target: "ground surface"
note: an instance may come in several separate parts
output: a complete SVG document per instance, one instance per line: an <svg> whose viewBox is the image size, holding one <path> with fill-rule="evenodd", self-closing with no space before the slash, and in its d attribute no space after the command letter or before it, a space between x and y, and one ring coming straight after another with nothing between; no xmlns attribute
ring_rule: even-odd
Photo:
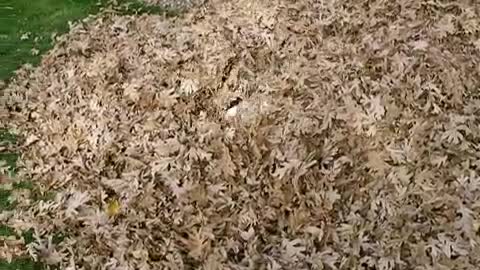
<svg viewBox="0 0 480 270"><path fill-rule="evenodd" d="M40 54L51 48L52 42L51 34L58 33L62 33L68 30L68 21L74 21L85 17L97 9L97 0L73 0L67 1L45 0L32 1L14 0L5 0L0 3L0 19L2 23L0 25L0 56L2 60L2 64L0 67L0 81L9 78L15 70L25 63L37 64L40 58Z"/></svg>
<svg viewBox="0 0 480 270"><path fill-rule="evenodd" d="M472 269L480 265L480 179L478 175L480 131L479 100L480 74L480 5L470 1L441 2L437 1L308 1L213 1L176 19L157 15L123 16L108 13L74 28L43 60L38 69L22 68L6 90L7 125L21 134L22 167L16 179L30 179L44 191L56 191L53 199L21 204L2 219L13 229L33 230L33 242L27 247L31 255L46 263L66 269ZM65 236L63 241L52 241L58 232Z"/></svg>
<svg viewBox="0 0 480 270"><path fill-rule="evenodd" d="M15 70L25 63L35 64L39 63L40 55L52 47L52 37L53 33L61 34L68 30L68 22L83 18L97 9L96 1L90 0L66 1L55 1L49 0L27 1L18 0L14 1L7 0L0 2L0 81L8 80ZM6 130L0 130L0 142L2 150L0 152L0 162L6 162L2 168L6 168L2 175L14 176L17 154L10 151L8 146L16 139ZM16 185L10 188L4 187L0 190L0 214L14 208L15 202L11 201L12 193L24 191L32 191L32 185ZM5 254L1 253L0 264L0 269L17 269L21 270L41 268L40 264L35 263L28 259L17 257L9 264L6 260ZM8 238L1 240L9 242L15 233L11 228L1 224L0 229L0 237ZM23 232L23 240L29 241L28 237Z"/></svg>
<svg viewBox="0 0 480 270"><path fill-rule="evenodd" d="M32 1L7 1L0 2L0 75L1 89L5 87L5 82L13 75L15 70L24 64L37 65L41 59L41 55L53 47L55 36L68 31L70 23L86 17L99 11L101 7L107 7L108 1L87 0L61 1L44 0ZM2 119L2 129L0 129L0 167L1 171L0 188L0 216L15 208L16 202L11 200L19 193L28 193L30 198L37 200L46 200L52 198L52 194L38 194L34 185L27 180L11 185L4 185L4 177L14 177L18 155L15 151L15 137L8 130L4 129L6 119ZM15 249L10 248L12 254L8 252L0 252L0 269L40 269L41 265L30 260L22 255L9 257L14 254ZM16 232L1 221L0 230L1 246L5 240L8 244L14 242L20 245L32 242L32 231ZM117 5L113 6L115 10L125 13L137 13L142 12L163 13L165 8L154 6L149 7L137 1L118 1ZM5 260L14 259L9 263ZM128 4L128 9L122 5Z"/></svg>

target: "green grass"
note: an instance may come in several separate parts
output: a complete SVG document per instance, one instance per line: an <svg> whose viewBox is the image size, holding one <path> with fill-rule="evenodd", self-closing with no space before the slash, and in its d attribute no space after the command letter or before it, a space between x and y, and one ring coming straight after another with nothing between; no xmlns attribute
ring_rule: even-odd
<svg viewBox="0 0 480 270"><path fill-rule="evenodd" d="M2 129L0 129L0 146L3 142L3 144L12 144L16 142L16 136L10 133L6 130Z"/></svg>
<svg viewBox="0 0 480 270"><path fill-rule="evenodd" d="M39 263L34 262L27 258L16 258L18 259L14 259L12 263L8 263L4 261L0 261L0 269L5 270L39 270L46 269Z"/></svg>
<svg viewBox="0 0 480 270"><path fill-rule="evenodd" d="M18 157L18 155L14 153L0 153L0 161L4 161L1 163L5 162L8 169L9 176L10 175L14 175L16 171L16 164Z"/></svg>
<svg viewBox="0 0 480 270"><path fill-rule="evenodd" d="M68 30L68 21L74 21L85 17L89 14L98 10L98 0L37 0L33 1L27 0L0 0L0 57L1 61L0 70L0 80L5 80L9 78L18 67L25 63L38 64L40 59L40 55L52 47L52 42L51 35L54 33L62 33ZM39 55L32 55L32 49L39 50Z"/></svg>
<svg viewBox="0 0 480 270"><path fill-rule="evenodd" d="M0 0L0 80L8 83L8 79L12 77L15 71L24 64L28 63L34 66L40 62L41 55L54 46L52 35L64 34L69 28L69 22L73 22L86 17L99 11L101 7L106 6L112 0ZM138 0L118 0L114 10L120 14L160 14L168 17L180 15L179 11L155 6L147 6ZM0 260L0 270L39 270L45 268L39 263L34 262L27 258L16 258L10 263ZM25 181L13 184L13 189L28 189L32 191L32 200L48 200L53 198L54 193L41 194L31 182ZM9 174L13 176L16 172L17 153L10 153L0 152L0 161L6 162ZM0 188L0 212L14 209L16 203L10 203L9 198L12 191ZM0 146L16 143L16 136L0 128ZM16 235L14 230L4 225L0 225L0 236ZM21 233L25 243L33 242L33 235L31 231ZM64 235L59 233L55 238L55 242L63 241Z"/></svg>

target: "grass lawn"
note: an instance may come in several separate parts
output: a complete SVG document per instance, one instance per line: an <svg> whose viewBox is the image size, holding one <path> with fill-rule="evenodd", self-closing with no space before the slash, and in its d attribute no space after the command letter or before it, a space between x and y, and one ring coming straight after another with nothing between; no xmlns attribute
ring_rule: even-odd
<svg viewBox="0 0 480 270"><path fill-rule="evenodd" d="M34 64L38 63L41 54L50 48L52 44L51 34L55 33L61 33L68 30L68 21L74 21L84 17L98 9L99 5L97 0L38 0L34 1L22 0L2 0L0 4L0 80L4 80L11 76L13 71L17 69L22 63L30 63Z"/></svg>

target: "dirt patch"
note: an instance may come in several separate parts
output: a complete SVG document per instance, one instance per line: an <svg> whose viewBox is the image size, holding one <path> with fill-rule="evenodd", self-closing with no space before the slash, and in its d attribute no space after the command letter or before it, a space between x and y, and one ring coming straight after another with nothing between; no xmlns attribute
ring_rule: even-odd
<svg viewBox="0 0 480 270"><path fill-rule="evenodd" d="M44 58L39 69L23 69L6 91L9 123L25 136L22 155L23 176L59 193L54 202L37 204L7 219L11 227L34 227L37 239L30 247L32 254L51 264L61 263L63 269L255 269L426 269L434 267L475 269L480 263L478 243L480 184L478 143L480 139L478 90L480 86L479 6L461 1L455 4L379 1L242 1L211 1L205 8L193 10L181 19L165 19L159 16L104 16L77 27ZM58 230L68 237L58 245L48 240Z"/></svg>

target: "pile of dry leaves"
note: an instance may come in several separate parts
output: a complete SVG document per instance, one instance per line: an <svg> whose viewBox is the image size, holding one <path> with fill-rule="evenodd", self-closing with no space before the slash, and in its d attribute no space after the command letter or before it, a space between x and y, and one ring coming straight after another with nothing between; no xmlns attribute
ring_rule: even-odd
<svg viewBox="0 0 480 270"><path fill-rule="evenodd" d="M146 15L136 17L105 14L85 24L77 25L44 59L39 69L23 68L6 90L9 124L24 136L22 176L58 193L53 201L42 201L3 217L7 224L18 229L34 228L37 241L28 247L31 254L50 264L61 264L61 269L278 269L476 269L480 263L480 49L480 4L474 1L290 0L259 1L255 0L217 1L175 19ZM52 235L61 232L68 238L54 245Z"/></svg>

